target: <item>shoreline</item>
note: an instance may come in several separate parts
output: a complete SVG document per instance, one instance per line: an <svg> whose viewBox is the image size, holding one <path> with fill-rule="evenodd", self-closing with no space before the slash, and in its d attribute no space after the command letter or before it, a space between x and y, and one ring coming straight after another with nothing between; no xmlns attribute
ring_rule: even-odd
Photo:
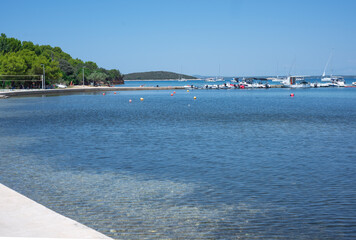
<svg viewBox="0 0 356 240"><path fill-rule="evenodd" d="M156 87L85 87L78 86L74 87L61 89L42 89L24 90L16 89L18 90L2 91L0 89L0 99L3 98L21 96L29 96L59 94L67 94L85 92L89 92L112 91L126 91L149 90L174 90L185 89L185 87L181 86Z"/></svg>
<svg viewBox="0 0 356 240"><path fill-rule="evenodd" d="M36 202L0 183L0 212L2 213L0 216L0 238L51 238L90 239L113 239L105 235L76 221L62 215Z"/></svg>

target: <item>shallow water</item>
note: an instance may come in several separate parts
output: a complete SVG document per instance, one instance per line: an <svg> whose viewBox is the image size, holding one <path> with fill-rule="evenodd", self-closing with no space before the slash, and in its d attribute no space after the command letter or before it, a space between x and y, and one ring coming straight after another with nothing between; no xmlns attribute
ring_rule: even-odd
<svg viewBox="0 0 356 240"><path fill-rule="evenodd" d="M112 237L122 239L267 239L356 239L356 88L346 89L316 89L294 90L295 98L288 97L292 90L284 89L250 90L195 90L188 92L181 90L171 97L171 91L145 91L109 93L105 96L98 94L86 94L46 97L11 98L0 101L0 182L60 213L76 220Z"/></svg>

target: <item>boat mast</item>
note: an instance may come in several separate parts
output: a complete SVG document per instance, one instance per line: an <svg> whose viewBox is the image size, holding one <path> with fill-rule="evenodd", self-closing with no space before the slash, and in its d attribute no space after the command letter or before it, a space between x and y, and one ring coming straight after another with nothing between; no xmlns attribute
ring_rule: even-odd
<svg viewBox="0 0 356 240"><path fill-rule="evenodd" d="M332 57L333 52L331 52L328 60L324 69L324 71L322 77L325 77L326 71L327 68L329 64Z"/></svg>

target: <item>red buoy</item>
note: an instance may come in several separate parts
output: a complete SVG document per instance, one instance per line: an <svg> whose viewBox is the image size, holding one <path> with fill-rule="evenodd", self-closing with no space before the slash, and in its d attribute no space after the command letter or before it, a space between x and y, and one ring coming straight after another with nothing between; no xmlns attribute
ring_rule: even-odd
<svg viewBox="0 0 356 240"><path fill-rule="evenodd" d="M173 96L173 93L170 95Z"/></svg>
<svg viewBox="0 0 356 240"><path fill-rule="evenodd" d="M103 93L103 97L105 94L106 93Z"/></svg>
<svg viewBox="0 0 356 240"><path fill-rule="evenodd" d="M294 93L291 93L290 96L293 97L294 97Z"/></svg>
<svg viewBox="0 0 356 240"><path fill-rule="evenodd" d="M116 94L116 92L113 93Z"/></svg>
<svg viewBox="0 0 356 240"><path fill-rule="evenodd" d="M129 102L130 103L133 101L130 99Z"/></svg>
<svg viewBox="0 0 356 240"><path fill-rule="evenodd" d="M244 85L240 85L240 88L243 89L246 87Z"/></svg>
<svg viewBox="0 0 356 240"><path fill-rule="evenodd" d="M177 93L175 92L174 90L173 94Z"/></svg>

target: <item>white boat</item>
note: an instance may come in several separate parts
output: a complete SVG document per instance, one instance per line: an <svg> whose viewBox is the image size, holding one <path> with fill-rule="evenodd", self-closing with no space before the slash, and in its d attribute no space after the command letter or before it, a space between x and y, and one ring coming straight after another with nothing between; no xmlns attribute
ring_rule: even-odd
<svg viewBox="0 0 356 240"><path fill-rule="evenodd" d="M219 85L218 86L219 89L231 89L231 84L229 82Z"/></svg>
<svg viewBox="0 0 356 240"><path fill-rule="evenodd" d="M287 76L289 77L279 78L280 79L276 78L271 81L276 81L281 83L283 88L310 88L312 87L310 83L309 83L304 80L304 76Z"/></svg>
<svg viewBox="0 0 356 240"><path fill-rule="evenodd" d="M252 83L252 88L267 88L270 86L267 84L265 84L261 82L256 82Z"/></svg>
<svg viewBox="0 0 356 240"><path fill-rule="evenodd" d="M269 88L270 86L267 81L269 80L266 78L251 77L249 78L243 78L240 80L237 78L233 78L232 82L236 82L239 87L243 86L243 88ZM266 83L263 83L263 81L266 81Z"/></svg>
<svg viewBox="0 0 356 240"><path fill-rule="evenodd" d="M212 84L207 84L203 86L203 89L218 89L219 86L215 84L210 85Z"/></svg>
<svg viewBox="0 0 356 240"><path fill-rule="evenodd" d="M204 80L207 82L216 82L215 78L208 78Z"/></svg>
<svg viewBox="0 0 356 240"><path fill-rule="evenodd" d="M66 88L68 87L64 84L57 84L55 85L59 88Z"/></svg>
<svg viewBox="0 0 356 240"><path fill-rule="evenodd" d="M356 86L356 82L352 82L352 85L355 86Z"/></svg>
<svg viewBox="0 0 356 240"><path fill-rule="evenodd" d="M332 57L332 53L331 53L329 58L325 66L321 79L322 82L328 82L328 87L345 87L345 81L343 77L341 76L333 76L331 73L331 75L327 77L326 74L326 70Z"/></svg>
<svg viewBox="0 0 356 240"><path fill-rule="evenodd" d="M332 85L331 81L330 83L328 82L326 83L322 83L316 82L310 85L313 87L331 87Z"/></svg>
<svg viewBox="0 0 356 240"><path fill-rule="evenodd" d="M243 87L244 88L252 88L252 82L248 81L247 79L243 78L242 80L238 82L239 87L241 88L242 85Z"/></svg>
<svg viewBox="0 0 356 240"><path fill-rule="evenodd" d="M345 87L346 85L345 86L345 81L343 77L341 76L332 76L328 77L324 77L320 80L323 82L329 82L330 87Z"/></svg>

